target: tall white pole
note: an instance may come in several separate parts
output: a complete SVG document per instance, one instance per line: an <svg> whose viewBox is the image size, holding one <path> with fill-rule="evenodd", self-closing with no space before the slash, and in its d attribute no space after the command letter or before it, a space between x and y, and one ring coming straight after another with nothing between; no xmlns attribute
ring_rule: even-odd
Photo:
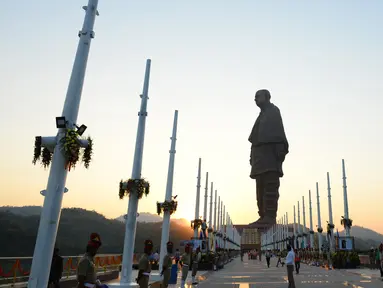
<svg viewBox="0 0 383 288"><path fill-rule="evenodd" d="M215 251L214 250L214 244L213 229L213 192L213 182L211 182L211 188L210 199L209 216L208 234L209 240L208 239L209 245L209 250Z"/></svg>
<svg viewBox="0 0 383 288"><path fill-rule="evenodd" d="M311 194L311 190L309 190L309 205L310 221L310 248L314 248L314 234L313 227L312 210L312 205Z"/></svg>
<svg viewBox="0 0 383 288"><path fill-rule="evenodd" d="M287 225L286 218L286 214L284 214L283 217L283 233L282 240L283 242L282 249L285 249L286 247L287 229L286 231Z"/></svg>
<svg viewBox="0 0 383 288"><path fill-rule="evenodd" d="M203 221L207 220L207 206L208 200L207 202L208 198L208 175L209 175L207 171L206 174L206 180L205 187L204 204Z"/></svg>
<svg viewBox="0 0 383 288"><path fill-rule="evenodd" d="M50 137L53 141L54 151L46 190L41 194L45 197L41 214L30 274L28 283L28 287L39 288L48 286L48 282L53 252L61 213L63 194L67 191L65 187L68 169L65 169L66 160L62 152L63 146L61 140L65 135L65 129L60 128L56 137ZM82 29L79 33L79 41L65 100L62 114L67 122L67 128L73 128L77 121L82 91L91 41L94 37L94 33L93 29L97 11L98 0L89 0L88 5L83 7L86 13Z"/></svg>
<svg viewBox="0 0 383 288"><path fill-rule="evenodd" d="M215 194L214 207L214 231L215 231L219 230L217 228L217 190L215 190Z"/></svg>
<svg viewBox="0 0 383 288"><path fill-rule="evenodd" d="M171 145L170 150L167 180L165 197L165 201L169 202L172 200L173 180L175 162L176 144L176 140L178 115L178 111L175 109L173 127L171 141ZM170 219L170 211L163 211L163 222L162 227L161 244L160 255L161 259L160 264L159 271L162 271L163 264L163 260L167 252L167 242L169 241Z"/></svg>
<svg viewBox="0 0 383 288"><path fill-rule="evenodd" d="M343 183L343 187L344 205L344 218L348 220L350 219L349 216L348 202L347 189L346 175L345 166L345 162L343 158L342 161L342 165ZM349 228L346 224L345 226L345 233L347 237L351 236L350 233L350 226Z"/></svg>
<svg viewBox="0 0 383 288"><path fill-rule="evenodd" d="M328 199L329 218L329 223L331 226L332 227L334 224L333 220L332 207L331 192L330 179L329 172L327 172L327 181ZM330 228L331 232L329 244L330 244L330 251L333 251L335 247L334 246L334 228Z"/></svg>
<svg viewBox="0 0 383 288"><path fill-rule="evenodd" d="M213 226L212 218L213 202L213 182L211 182L211 186L210 199L209 220L209 228L212 228Z"/></svg>
<svg viewBox="0 0 383 288"><path fill-rule="evenodd" d="M302 240L301 228L300 219L300 204L298 200L298 212L297 210L298 216L298 235L301 237L298 237L298 248L302 248L301 242Z"/></svg>
<svg viewBox="0 0 383 288"><path fill-rule="evenodd" d="M282 243L280 242L282 239L282 233L283 229L282 231L283 225L282 227L283 223L281 218L279 221L278 234L278 249L282 249L281 248Z"/></svg>
<svg viewBox="0 0 383 288"><path fill-rule="evenodd" d="M223 213L223 232L225 237L226 235L227 229L226 214L225 210L226 210L225 206L224 204ZM224 240L223 243L223 248L226 249L226 240Z"/></svg>
<svg viewBox="0 0 383 288"><path fill-rule="evenodd" d="M125 237L123 255L123 261L120 284L127 287L137 287L136 283L132 282L132 271L134 247L137 219L138 201L138 197L136 193L129 193L129 200L127 218L125 222ZM149 58L146 63L145 77L143 91L141 98L141 104L140 111L138 114L139 118L136 138L136 142L132 173L132 179L141 179L142 161L144 144L145 128L147 113L147 105L149 84L151 61Z"/></svg>
<svg viewBox="0 0 383 288"><path fill-rule="evenodd" d="M221 203L220 196L218 196L218 203L217 220L217 231L220 232L221 230L221 220L220 216L221 210ZM218 248L221 248L220 243L220 237L217 237L217 242Z"/></svg>
<svg viewBox="0 0 383 288"><path fill-rule="evenodd" d="M290 236L289 229L288 213L289 212L286 212L286 238L288 238ZM287 241L285 247L287 250Z"/></svg>
<svg viewBox="0 0 383 288"><path fill-rule="evenodd" d="M297 240L297 233L298 235L296 228L296 213L295 204L294 207L294 220L293 229L294 239L294 243L293 244L295 250L297 247L296 248L297 244L296 246Z"/></svg>
<svg viewBox="0 0 383 288"><path fill-rule="evenodd" d="M225 212L224 208L225 210L225 206L223 206L223 202L221 199L221 229L222 237L221 240L220 238L221 246L219 247L224 248L223 237L223 236L225 232L224 226L225 224L223 221L223 213Z"/></svg>
<svg viewBox="0 0 383 288"><path fill-rule="evenodd" d="M304 248L307 248L307 238L306 233L307 235L306 226L306 222L305 205L304 196L302 196L302 201L303 213L302 211L303 215L303 234L305 234L305 236L303 236L304 246Z"/></svg>
<svg viewBox="0 0 383 288"><path fill-rule="evenodd" d="M316 187L317 201L317 205L318 223L318 238L319 252L323 251L322 250L322 233L319 233L319 231L321 231L323 229L321 225L321 217L320 208L319 191L319 186L317 181L316 183Z"/></svg>
<svg viewBox="0 0 383 288"><path fill-rule="evenodd" d="M196 201L195 210L195 220L198 220L199 218L199 214L200 196L201 178L201 158L199 158L198 170L197 183ZM194 239L198 239L198 229L197 226L194 230Z"/></svg>

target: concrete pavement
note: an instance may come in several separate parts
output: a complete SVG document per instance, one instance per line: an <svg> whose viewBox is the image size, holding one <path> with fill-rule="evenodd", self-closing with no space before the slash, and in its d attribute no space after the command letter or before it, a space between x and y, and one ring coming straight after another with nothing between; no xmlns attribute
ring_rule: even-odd
<svg viewBox="0 0 383 288"><path fill-rule="evenodd" d="M286 267L276 267L276 259L272 257L270 268L267 268L265 259L261 262L258 260L247 260L247 257L244 257L244 262L241 262L239 257L230 263L222 270L208 274L206 280L201 282L198 286L200 288L215 287L230 288L228 287L243 288L273 288L288 287L287 278ZM383 287L383 281L366 276L361 275L357 273L352 273L352 270L327 270L323 268L310 266L301 263L300 274L294 275L297 288L314 288L318 287L331 288L343 287L366 288L374 288Z"/></svg>

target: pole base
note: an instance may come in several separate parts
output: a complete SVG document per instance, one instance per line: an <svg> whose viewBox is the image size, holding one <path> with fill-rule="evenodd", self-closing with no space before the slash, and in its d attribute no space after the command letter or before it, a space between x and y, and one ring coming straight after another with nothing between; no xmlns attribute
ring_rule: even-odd
<svg viewBox="0 0 383 288"><path fill-rule="evenodd" d="M108 287L124 288L139 287L139 285L135 282L132 282L128 283L118 283L108 284Z"/></svg>

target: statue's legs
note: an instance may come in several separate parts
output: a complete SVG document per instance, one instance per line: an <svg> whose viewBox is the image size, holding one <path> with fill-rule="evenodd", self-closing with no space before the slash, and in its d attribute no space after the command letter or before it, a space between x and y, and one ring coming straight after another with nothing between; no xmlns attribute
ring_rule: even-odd
<svg viewBox="0 0 383 288"><path fill-rule="evenodd" d="M274 224L276 220L277 213L278 207L279 192L280 182L279 173L275 172L268 172L264 174L264 188L263 203L265 216L267 223Z"/></svg>
<svg viewBox="0 0 383 288"><path fill-rule="evenodd" d="M259 174L261 175L256 176L256 191L257 197L258 213L261 219L264 217L264 211L263 198L264 192L263 177L264 179L263 174Z"/></svg>

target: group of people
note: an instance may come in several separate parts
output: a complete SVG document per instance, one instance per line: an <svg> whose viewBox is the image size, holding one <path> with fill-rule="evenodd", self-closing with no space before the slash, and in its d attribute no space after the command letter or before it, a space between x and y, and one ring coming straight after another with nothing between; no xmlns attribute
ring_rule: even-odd
<svg viewBox="0 0 383 288"><path fill-rule="evenodd" d="M201 252L199 247L197 247L194 252L190 244L186 244L183 254L179 258L179 253L176 253L173 257L173 249L174 245L170 240L167 244L167 253L164 257L162 265L162 270L159 274L162 276L162 280L161 287L164 288L168 287L171 276L171 271L174 258L175 264L182 266L181 267L181 288L185 287L186 280L191 266L192 270L192 284L194 285L198 284L196 277L198 268L198 264L201 260ZM140 288L148 288L151 270L151 266L150 255L152 255L153 245L152 240L146 240L145 243L144 253L140 259L138 267L139 271L138 276L136 280Z"/></svg>
<svg viewBox="0 0 383 288"><path fill-rule="evenodd" d="M380 276L382 279L383 281L383 242L376 248L372 247L369 254L371 269L379 269L380 271Z"/></svg>

